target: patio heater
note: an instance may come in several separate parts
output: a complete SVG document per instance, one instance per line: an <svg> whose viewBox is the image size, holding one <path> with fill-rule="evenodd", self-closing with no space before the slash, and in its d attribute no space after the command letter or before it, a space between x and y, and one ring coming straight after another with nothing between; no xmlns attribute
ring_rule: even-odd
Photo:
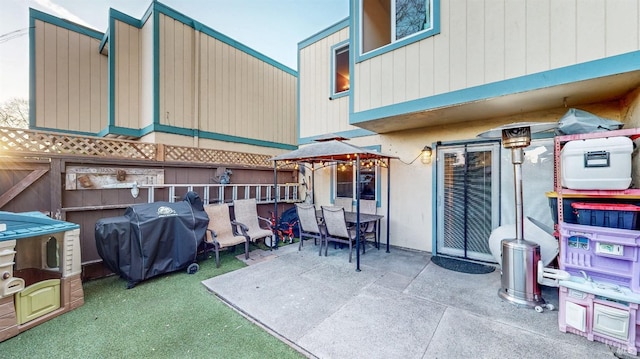
<svg viewBox="0 0 640 359"><path fill-rule="evenodd" d="M538 123L522 122L502 126L479 134L478 137L489 138L501 138L503 147L511 150L512 161L514 173L516 228L515 238L506 238L501 241L502 247L502 263L501 286L498 292L499 297L515 305L534 308L540 312L545 304L537 280L537 267L540 256L540 248L538 244L524 239L524 226L522 180L522 165L524 157L524 148L530 145L531 133L546 131L556 127L557 123Z"/></svg>

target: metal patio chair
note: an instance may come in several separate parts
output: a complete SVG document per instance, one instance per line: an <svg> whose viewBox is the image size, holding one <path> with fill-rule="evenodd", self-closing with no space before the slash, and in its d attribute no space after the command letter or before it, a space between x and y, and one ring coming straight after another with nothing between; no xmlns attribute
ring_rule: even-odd
<svg viewBox="0 0 640 359"><path fill-rule="evenodd" d="M220 267L219 253L220 249L232 247L245 242L245 258L249 260L249 246L250 238L245 229L234 221L230 221L229 206L226 204L217 204L215 205L208 205L204 206L204 210L209 218L209 223L206 232L206 236L205 240L209 243L213 244L216 261L216 267Z"/></svg>
<svg viewBox="0 0 640 359"><path fill-rule="evenodd" d="M302 204L298 203L295 204L300 226L300 237L299 250L301 250L303 245L303 241L305 237L314 239L314 244L317 244L317 240L320 239L320 246L319 255L321 255L324 239L323 230L321 227L324 225L319 224L316 214L315 206L311 204Z"/></svg>
<svg viewBox="0 0 640 359"><path fill-rule="evenodd" d="M352 260L353 245L356 240L357 230L353 228L352 229L348 228L343 207L328 207L322 206L322 210L326 231L324 238L325 244L325 256L327 256L328 247L330 242L345 244L349 244L349 262L353 261Z"/></svg>
<svg viewBox="0 0 640 359"><path fill-rule="evenodd" d="M239 224L244 225L251 242L255 243L260 239L264 239L265 245L270 247L275 244L274 237L274 233L271 227L271 221L266 218L258 216L257 209L257 204L255 199L233 200L234 207L235 221ZM264 222L265 226L261 228L260 221Z"/></svg>
<svg viewBox="0 0 640 359"><path fill-rule="evenodd" d="M346 212L351 212L353 207L352 202L352 198L348 197L336 197L334 200L334 206L336 207L340 207L344 208Z"/></svg>
<svg viewBox="0 0 640 359"><path fill-rule="evenodd" d="M367 239L373 238L374 243L376 248L379 248L378 227L378 221L373 222L369 222L363 225L361 229L361 238L363 246L366 245ZM366 214L376 214L377 211L376 202L375 200L360 200L360 212Z"/></svg>

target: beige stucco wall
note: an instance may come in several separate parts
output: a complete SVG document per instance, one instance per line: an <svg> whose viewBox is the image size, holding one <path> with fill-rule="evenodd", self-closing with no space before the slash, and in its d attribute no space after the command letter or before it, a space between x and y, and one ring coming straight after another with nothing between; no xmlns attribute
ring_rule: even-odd
<svg viewBox="0 0 640 359"><path fill-rule="evenodd" d="M417 156L425 145L433 145L436 141L449 142L453 141L476 140L478 134L501 125L517 122L557 122L569 109L561 107L551 110L517 115L480 122L465 123L445 126L438 126L415 130L396 132L382 135L354 138L348 142L361 146L380 145L382 152L400 157L400 160L391 160L391 196L390 235L391 245L425 251L432 251L432 233L434 226L432 205L434 201L432 189L435 185L433 178L436 162L434 152L432 164L423 164L419 159L410 165L402 162L409 162ZM331 176L334 174L330 168L318 169L315 174L316 205L330 205ZM625 122L623 106L619 101L580 107L582 109L600 116ZM387 211L386 195L387 191L386 169L382 169L379 176L381 183L381 207L377 212L386 215ZM386 240L387 227L385 218L382 222L382 240ZM503 191L511 190L511 183L503 184ZM634 158L634 167L640 164L638 158ZM636 176L633 182L638 183L640 177ZM553 173L547 173L540 176L553 176ZM624 128L632 128L631 124L626 124ZM553 187L547 190L553 191Z"/></svg>
<svg viewBox="0 0 640 359"><path fill-rule="evenodd" d="M107 125L107 57L97 53L100 40L36 19L34 32L35 80L35 126L40 127L85 132L98 132Z"/></svg>
<svg viewBox="0 0 640 359"><path fill-rule="evenodd" d="M440 5L441 33L436 35L380 55L356 64L354 71L354 112L358 112L518 77L634 51L640 50L639 2L631 0L617 0L595 1L588 0L566 1L538 0L481 1L473 0L441 0Z"/></svg>

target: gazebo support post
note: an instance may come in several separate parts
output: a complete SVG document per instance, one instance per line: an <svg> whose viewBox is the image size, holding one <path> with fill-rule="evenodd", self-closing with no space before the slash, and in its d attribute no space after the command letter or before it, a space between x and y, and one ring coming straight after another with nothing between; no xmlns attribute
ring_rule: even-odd
<svg viewBox="0 0 640 359"><path fill-rule="evenodd" d="M390 163L391 163L390 159L387 159L387 213L386 217L387 225L387 238L386 247L386 253L390 253L390 187L391 189L390 182Z"/></svg>
<svg viewBox="0 0 640 359"><path fill-rule="evenodd" d="M277 249L278 249L278 236L276 235L277 231L278 221L278 211L277 206L279 193L278 189L277 170L277 162L279 161L274 161L274 204L273 221L273 225L276 228L272 228L273 233L271 247Z"/></svg>
<svg viewBox="0 0 640 359"><path fill-rule="evenodd" d="M358 153L356 156L356 218L356 271L360 273L360 216L359 218L360 212L360 191L361 193L360 168L361 164L360 160L360 156Z"/></svg>
<svg viewBox="0 0 640 359"><path fill-rule="evenodd" d="M311 175L311 180L312 192L311 190L312 198L312 203L315 207L315 166L315 162L312 162L311 165L312 174Z"/></svg>

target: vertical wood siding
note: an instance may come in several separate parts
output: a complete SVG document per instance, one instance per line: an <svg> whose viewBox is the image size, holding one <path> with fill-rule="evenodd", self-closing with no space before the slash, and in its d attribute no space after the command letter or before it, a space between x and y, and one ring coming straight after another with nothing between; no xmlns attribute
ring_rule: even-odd
<svg viewBox="0 0 640 359"><path fill-rule="evenodd" d="M279 143L296 144L296 78L290 74L259 59L222 42L204 33L194 36L192 28L185 28L191 31L190 39L194 44L187 50L199 54L198 67L194 67L194 59L190 58L191 69L195 68L198 86L197 91L193 92L193 82L189 82L190 90L184 89L191 96L198 96L197 101L198 105L197 112L193 112L194 97L185 102L192 116L198 113L197 122L193 125L203 131ZM170 83L167 77L177 76L161 66L163 81ZM170 30L171 25L166 25L160 36L171 37ZM174 21L167 18L165 24ZM166 55L161 58L168 61Z"/></svg>
<svg viewBox="0 0 640 359"><path fill-rule="evenodd" d="M153 109L154 103L153 98L154 94L153 87L154 82L153 63L154 50L153 47L153 24L154 18L150 17L140 30L140 113L138 121L138 125L141 129L153 124Z"/></svg>
<svg viewBox="0 0 640 359"><path fill-rule="evenodd" d="M330 99L331 93L330 83L333 75L331 66L332 58L332 46L349 39L349 28L345 28L301 49L299 53L300 101L300 137L303 138L328 133L345 131L357 128L348 124L349 100L348 96ZM370 86L368 78L364 78L361 86Z"/></svg>
<svg viewBox="0 0 640 359"><path fill-rule="evenodd" d="M140 33L139 29L120 21L116 21L115 38L115 54L110 54L111 56L115 55L115 125L121 127L139 129L141 124L139 120L140 114L141 80L141 57L140 52L141 48Z"/></svg>
<svg viewBox="0 0 640 359"><path fill-rule="evenodd" d="M440 34L375 57L356 64L355 75L354 111L358 112L463 89L626 53L640 49L640 4L634 0L585 0L567 1L533 0L442 0L440 12L441 30Z"/></svg>
<svg viewBox="0 0 640 359"><path fill-rule="evenodd" d="M35 53L35 126L40 127L96 133L107 125L107 57L98 53L99 40L40 20L35 20Z"/></svg>
<svg viewBox="0 0 640 359"><path fill-rule="evenodd" d="M190 27L169 17L160 15L160 45L158 53L160 57L160 95L159 104L160 124L185 128L194 128L194 85L195 70L194 65L194 30Z"/></svg>

